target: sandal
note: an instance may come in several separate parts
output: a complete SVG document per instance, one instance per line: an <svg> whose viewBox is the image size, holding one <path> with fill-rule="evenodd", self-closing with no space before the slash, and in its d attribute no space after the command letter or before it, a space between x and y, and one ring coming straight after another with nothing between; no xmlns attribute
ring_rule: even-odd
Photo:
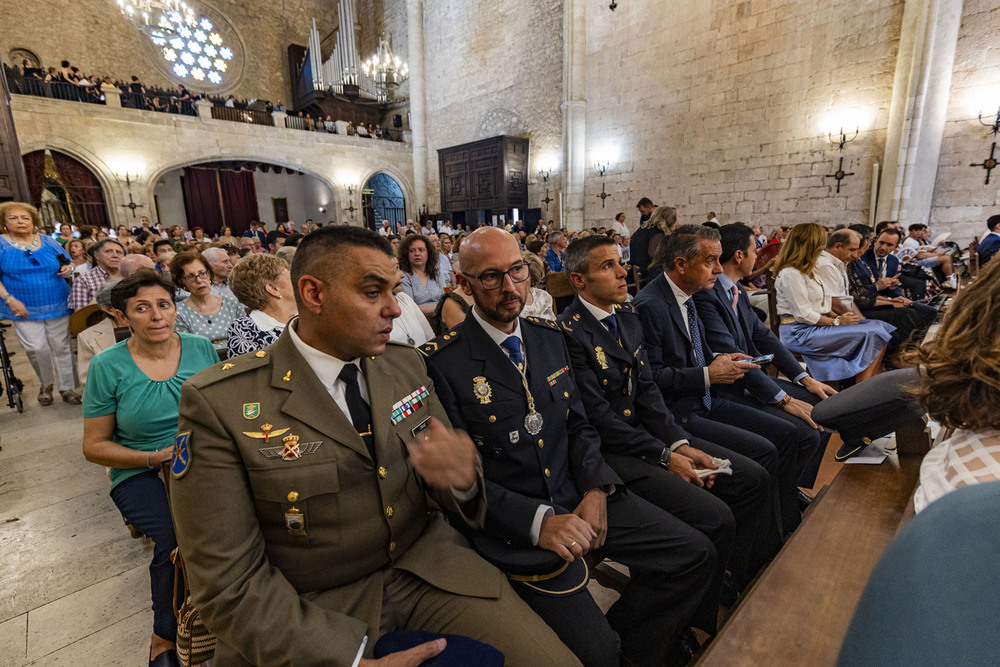
<svg viewBox="0 0 1000 667"><path fill-rule="evenodd" d="M53 404L53 398L52 393L53 389L52 385L50 385L45 387L41 387L38 396L38 401L40 405L45 406L49 406Z"/></svg>
<svg viewBox="0 0 1000 667"><path fill-rule="evenodd" d="M64 402L68 403L72 405L78 405L82 404L82 400L79 395L72 390L61 390L60 394Z"/></svg>

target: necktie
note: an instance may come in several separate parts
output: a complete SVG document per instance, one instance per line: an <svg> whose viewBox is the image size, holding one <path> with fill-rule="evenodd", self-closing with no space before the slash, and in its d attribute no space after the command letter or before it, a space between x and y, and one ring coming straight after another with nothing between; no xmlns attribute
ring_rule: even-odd
<svg viewBox="0 0 1000 667"><path fill-rule="evenodd" d="M507 352L512 363L520 369L523 369L524 363L524 358L521 349L521 344L520 339L516 336L510 336L501 343L501 345Z"/></svg>
<svg viewBox="0 0 1000 667"><path fill-rule="evenodd" d="M878 278L882 278L885 277L885 260L886 259L882 258L878 260Z"/></svg>
<svg viewBox="0 0 1000 667"><path fill-rule="evenodd" d="M603 324L607 327L609 332L614 339L619 340L618 333L618 327L616 317L613 313L602 320Z"/></svg>
<svg viewBox="0 0 1000 667"><path fill-rule="evenodd" d="M739 295L739 288L735 283L732 287L732 307L735 313L737 310L738 301Z"/></svg>
<svg viewBox="0 0 1000 667"><path fill-rule="evenodd" d="M359 369L354 363L348 363L343 368L338 378L346 384L345 396L352 422L358 434L363 440L373 461L375 460L375 450L371 424L372 418L370 407L361 396L358 380Z"/></svg>
<svg viewBox="0 0 1000 667"><path fill-rule="evenodd" d="M701 367L706 367L706 362L700 334L700 327L697 314L693 300L689 298L684 305L687 309L689 326L693 350L696 363ZM707 411L711 409L712 400L709 388L707 386L701 400Z"/></svg>

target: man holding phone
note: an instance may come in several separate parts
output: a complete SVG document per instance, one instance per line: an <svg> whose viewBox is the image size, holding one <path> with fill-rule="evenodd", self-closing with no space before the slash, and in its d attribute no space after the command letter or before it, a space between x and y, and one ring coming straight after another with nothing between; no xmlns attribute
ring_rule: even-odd
<svg viewBox="0 0 1000 667"><path fill-rule="evenodd" d="M714 352L747 354L752 356L769 355L774 361L778 370L792 381L773 379L761 369L750 369L742 380L719 388L719 393L735 403L758 409L783 420L793 427L798 445L796 481L799 487L812 488L830 433L823 433L811 417L813 405L836 392L831 387L812 378L767 326L755 315L740 281L753 270L757 252L752 229L737 222L720 229L722 252L720 258L722 269L714 285L695 294L693 298L704 325L709 345ZM800 500L808 502L808 498L799 492Z"/></svg>

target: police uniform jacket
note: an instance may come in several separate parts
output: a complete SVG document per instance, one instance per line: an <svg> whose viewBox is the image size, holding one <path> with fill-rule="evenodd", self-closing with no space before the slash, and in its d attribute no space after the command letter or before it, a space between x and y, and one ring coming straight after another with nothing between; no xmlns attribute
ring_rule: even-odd
<svg viewBox="0 0 1000 667"><path fill-rule="evenodd" d="M741 295L737 302L737 311L733 310L731 297L717 280L714 287L697 292L693 297L707 339L712 350L717 353L742 353L755 357L767 354L774 354L774 366L789 379L794 379L803 373L802 367L774 334L752 311L749 299L742 285L736 283ZM746 376L734 386L745 389L762 404L774 403L774 397L783 391L763 369L749 369Z"/></svg>
<svg viewBox="0 0 1000 667"><path fill-rule="evenodd" d="M657 465L664 447L691 437L675 421L653 379L643 346L642 326L630 303L617 304L614 310L619 336L617 341L607 329L581 302L578 295L569 307L559 316L558 321L566 335L576 381L591 424L598 430L604 451L639 457Z"/></svg>
<svg viewBox="0 0 1000 667"><path fill-rule="evenodd" d="M420 348L428 355L428 369L448 414L457 428L465 429L476 444L483 461L487 493L486 532L509 541L514 548L530 546L530 529L540 503L552 505L558 514L571 512L588 490L623 483L601 457L599 436L589 424L576 386L565 341L554 322L533 317L520 319L529 386L544 423L538 435L528 434L524 422L528 409L520 372L471 315L454 330Z"/></svg>
<svg viewBox="0 0 1000 667"><path fill-rule="evenodd" d="M218 637L217 664L351 666L366 634L369 657L379 629L386 569L402 569L445 591L470 596L498 598L504 575L480 558L438 512L429 508L424 486L407 460L405 443L416 426L431 415L449 424L420 356L414 349L389 342L384 355L362 359L372 416L376 461L372 460L362 438L299 353L286 330L271 347L213 366L193 376L182 388L177 453L170 485L171 505L179 544L186 562L193 599L207 625ZM433 494L438 504L477 527L485 518L484 493L460 506L449 493ZM285 445L296 436L300 456L285 456Z"/></svg>

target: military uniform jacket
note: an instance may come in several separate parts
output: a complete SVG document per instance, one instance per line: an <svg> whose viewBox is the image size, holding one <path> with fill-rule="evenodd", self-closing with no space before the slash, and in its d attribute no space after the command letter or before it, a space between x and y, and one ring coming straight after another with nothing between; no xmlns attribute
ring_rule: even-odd
<svg viewBox="0 0 1000 667"><path fill-rule="evenodd" d="M619 304L614 307L620 341L616 340L606 328L581 302L578 295L572 303L559 317L558 322L566 334L575 377L589 419L600 435L603 451L640 457L654 464L658 464L664 447L690 437L674 420L653 378L643 345L642 325L630 304Z"/></svg>
<svg viewBox="0 0 1000 667"><path fill-rule="evenodd" d="M410 347L390 343L382 356L362 359L371 409L377 462L373 462L361 437L296 349L286 330L272 346L209 368L193 376L182 388L177 457L170 485L171 504L178 541L187 565L193 600L208 627L218 635L217 664L351 666L366 634L369 656L378 634L385 568L404 569L439 589L463 595L497 597L505 578L477 555L437 511L430 511L423 484L408 461L404 443L412 438L412 429L432 415L449 424L419 354ZM484 493L461 506L447 493L433 496L445 509L478 527L485 518ZM298 458L284 453L291 436L297 437Z"/></svg>
<svg viewBox="0 0 1000 667"><path fill-rule="evenodd" d="M428 368L447 412L455 426L467 430L482 456L487 492L486 532L510 542L515 548L530 546L530 528L540 503L553 505L559 514L571 512L590 489L623 483L601 457L599 436L589 424L577 390L565 341L554 322L537 318L522 318L521 327L529 387L545 423L538 435L530 435L525 428L527 402L520 373L472 315L453 331L421 347L428 356Z"/></svg>

